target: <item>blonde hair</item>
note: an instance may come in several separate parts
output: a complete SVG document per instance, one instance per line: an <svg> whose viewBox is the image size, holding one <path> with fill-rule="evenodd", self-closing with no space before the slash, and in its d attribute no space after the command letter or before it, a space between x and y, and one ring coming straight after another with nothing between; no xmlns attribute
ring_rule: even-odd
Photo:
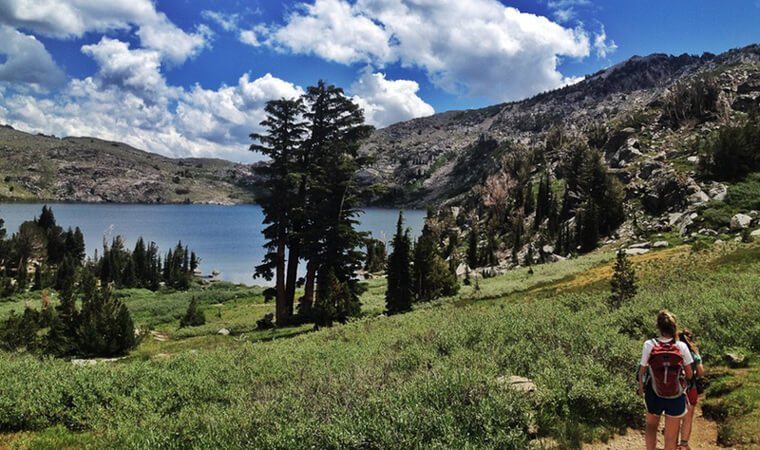
<svg viewBox="0 0 760 450"><path fill-rule="evenodd" d="M692 352L696 354L700 354L698 348L694 339L694 335L692 331L684 327L679 333L679 339L687 344Z"/></svg>
<svg viewBox="0 0 760 450"><path fill-rule="evenodd" d="M662 336L669 336L676 340L678 339L677 327L677 323L676 316L671 312L667 310L663 310L658 313L657 318L657 328Z"/></svg>

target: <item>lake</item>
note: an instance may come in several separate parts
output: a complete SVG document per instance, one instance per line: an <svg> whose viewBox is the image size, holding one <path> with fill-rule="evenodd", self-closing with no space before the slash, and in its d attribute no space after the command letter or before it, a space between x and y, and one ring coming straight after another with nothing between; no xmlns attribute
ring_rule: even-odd
<svg viewBox="0 0 760 450"><path fill-rule="evenodd" d="M205 275L216 269L221 272L219 278L226 281L249 284L267 284L265 280L252 278L254 266L260 263L264 254L262 230L263 215L260 207L255 205L222 206L210 205L88 204L47 203L52 207L57 223L64 228L79 226L85 235L87 254L92 257L95 251L102 255L102 245L104 237L110 243L113 237L120 235L124 238L126 247L132 249L138 237L142 236L146 242L155 241L163 254L180 240L201 258L200 268ZM374 238L390 241L394 233L398 216L398 209L367 208L359 219L361 223L358 229L371 232ZM0 218L5 219L5 228L9 236L18 230L19 225L24 221L33 219L40 214L43 203L0 203ZM405 210L405 221L413 237L418 236L423 226L425 210Z"/></svg>

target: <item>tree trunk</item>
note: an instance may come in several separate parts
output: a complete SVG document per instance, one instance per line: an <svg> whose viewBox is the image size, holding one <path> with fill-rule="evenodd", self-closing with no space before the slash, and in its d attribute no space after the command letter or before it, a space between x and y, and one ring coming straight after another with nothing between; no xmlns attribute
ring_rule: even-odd
<svg viewBox="0 0 760 450"><path fill-rule="evenodd" d="M292 311L289 313L287 306L287 301L285 289L285 243L283 239L280 239L277 245L276 279L276 320L278 325L285 325L290 317Z"/></svg>
<svg viewBox="0 0 760 450"><path fill-rule="evenodd" d="M313 305L314 299L314 287L317 265L312 261L307 262L307 270L306 277L305 290L303 300L303 306L305 311L310 311Z"/></svg>
<svg viewBox="0 0 760 450"><path fill-rule="evenodd" d="M287 268L287 278L284 296L289 313L292 315L298 274L298 266L300 255L300 247L298 239L295 239L290 245Z"/></svg>

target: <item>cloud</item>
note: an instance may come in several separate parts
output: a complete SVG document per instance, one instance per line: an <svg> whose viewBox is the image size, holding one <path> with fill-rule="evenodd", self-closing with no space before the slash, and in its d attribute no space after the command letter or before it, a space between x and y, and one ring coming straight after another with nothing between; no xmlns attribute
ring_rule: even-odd
<svg viewBox="0 0 760 450"><path fill-rule="evenodd" d="M388 41L390 37L384 28L365 15L359 5L352 5L342 0L318 0L312 5L302 4L298 10L290 15L285 26L275 29L269 37L268 43L281 50L287 50L296 53L314 54L326 60L346 64L388 59L391 55L391 49Z"/></svg>
<svg viewBox="0 0 760 450"><path fill-rule="evenodd" d="M238 29L238 24L240 20L240 15L236 13L226 13L218 11L204 10L200 12L202 17L215 23L221 27L225 31L234 31Z"/></svg>
<svg viewBox="0 0 760 450"><path fill-rule="evenodd" d="M159 51L166 60L173 64L180 64L207 46L211 30L201 27L192 33L185 32L171 22L163 13L156 10L153 2L148 0L4 0L0 4L0 22L13 27L26 29L41 35L60 39L82 37L85 33L93 31L103 32L111 30L129 30L135 24L143 46Z"/></svg>
<svg viewBox="0 0 760 450"><path fill-rule="evenodd" d="M11 92L3 96L0 108L0 121L24 131L50 133L60 136L91 136L124 142L135 147L173 157L217 157L240 161L253 161L262 158L246 150L250 142L248 134L255 131L262 131L259 124L265 117L264 108L268 100L301 96L304 89L268 74L252 80L249 74L243 74L234 86L221 85L217 90L204 89L198 85L188 89L168 85L158 69L157 51L131 48L125 43L104 37L99 43L87 47L86 51L101 64L101 69L94 76L72 80L55 97L41 97L21 92Z"/></svg>
<svg viewBox="0 0 760 450"><path fill-rule="evenodd" d="M449 92L499 100L514 100L561 86L564 79L557 69L557 56L586 57L590 51L589 38L583 30L565 28L543 17L521 12L514 8L504 6L496 0L419 0L412 2L401 0L358 0L355 5L343 0L315 0L315 4L303 4L290 15L283 26L271 26L263 38L256 40L284 52L315 55L327 60L347 64L366 62L378 67L392 63L423 69L432 83Z"/></svg>
<svg viewBox="0 0 760 450"><path fill-rule="evenodd" d="M431 115L435 112L432 106L426 103L416 94L419 89L418 83L410 80L387 80L385 74L379 73L374 73L370 70L365 70L357 81L352 84L350 91L355 95L351 98L364 110L366 121L379 128L398 122Z"/></svg>
<svg viewBox="0 0 760 450"><path fill-rule="evenodd" d="M143 99L150 101L164 97L166 93L167 86L160 71L160 53L154 50L140 49L130 50L129 44L118 40L104 37L96 44L82 46L82 52L92 57L100 65L96 77L97 81L105 87L114 86L121 89L129 91Z"/></svg>
<svg viewBox="0 0 760 450"><path fill-rule="evenodd" d="M0 55L5 55L5 61L0 64L0 82L8 82L24 84L38 90L42 90L61 85L65 80L65 74L57 65L42 43L33 36L26 35L8 26L0 25Z"/></svg>
<svg viewBox="0 0 760 450"><path fill-rule="evenodd" d="M577 17L577 7L582 6L591 6L591 0L548 0L547 6L552 12L555 19L556 20L561 23L567 23Z"/></svg>
<svg viewBox="0 0 760 450"><path fill-rule="evenodd" d="M162 13L158 13L157 20L141 25L137 33L143 46L152 49L158 50L166 60L173 64L179 65L187 59L197 55L201 50L209 45L210 38L213 34L207 26L203 25L198 26L195 33L187 33L176 26Z"/></svg>
<svg viewBox="0 0 760 450"><path fill-rule="evenodd" d="M605 29L603 24L599 33L595 35L594 40L594 47L597 57L602 58L606 58L608 54L612 53L617 50L618 46L613 40L607 41L607 37Z"/></svg>

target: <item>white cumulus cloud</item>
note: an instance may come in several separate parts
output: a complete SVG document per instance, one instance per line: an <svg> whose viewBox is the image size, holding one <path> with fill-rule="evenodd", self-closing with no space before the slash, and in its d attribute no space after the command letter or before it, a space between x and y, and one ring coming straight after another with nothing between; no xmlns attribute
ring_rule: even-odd
<svg viewBox="0 0 760 450"><path fill-rule="evenodd" d="M149 0L3 0L0 3L0 22L13 27L26 29L41 35L57 38L67 38L82 37L85 33L93 31L125 30L136 24L142 46L159 51L166 60L174 64L180 64L207 46L211 32L206 28L200 27L192 33L187 33L175 25L162 13L156 10L154 3Z"/></svg>
<svg viewBox="0 0 760 450"><path fill-rule="evenodd" d="M369 70L365 70L357 81L352 84L350 91L354 94L352 98L364 111L366 121L379 128L398 122L434 114L434 108L425 102L416 94L419 89L418 83L411 80L387 80L384 73L373 73Z"/></svg>
<svg viewBox="0 0 760 450"><path fill-rule="evenodd" d="M6 56L4 61L0 63L0 82L20 83L38 90L42 90L62 84L65 79L65 75L55 62L42 43L32 36L20 32L8 26L0 25L0 55Z"/></svg>
<svg viewBox="0 0 760 450"><path fill-rule="evenodd" d="M363 0L352 4L344 0L315 0L314 4L303 4L290 15L283 26L270 26L264 40L266 44L282 51L304 54L313 54L328 60L346 64L367 62L379 67L391 63L399 63L403 66L421 68L435 85L449 92L502 100L513 100L564 85L564 77L557 69L557 57L562 56L581 58L589 55L590 47L588 36L583 30L566 28L545 18L506 7L496 0Z"/></svg>
<svg viewBox="0 0 760 450"><path fill-rule="evenodd" d="M618 47L616 43L611 39L608 43L606 32L603 24L599 33L595 35L594 40L594 46L596 53L597 57L602 58L606 58L609 54L614 52Z"/></svg>

